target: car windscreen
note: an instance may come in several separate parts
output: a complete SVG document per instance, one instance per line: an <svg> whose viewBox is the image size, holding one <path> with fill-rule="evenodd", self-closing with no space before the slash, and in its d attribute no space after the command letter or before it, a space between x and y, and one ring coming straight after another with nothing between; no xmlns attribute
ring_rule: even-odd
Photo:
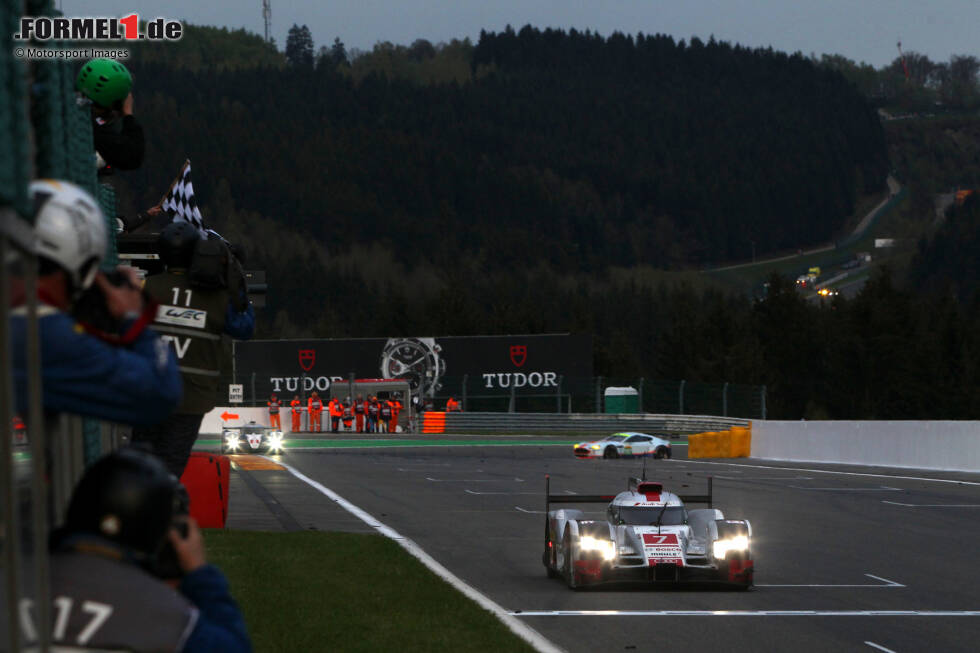
<svg viewBox="0 0 980 653"><path fill-rule="evenodd" d="M664 507L649 507L621 506L618 512L618 523L632 525L656 525L659 517L661 525L682 525L687 523L687 510L682 506Z"/></svg>
<svg viewBox="0 0 980 653"><path fill-rule="evenodd" d="M612 435L604 439L607 441L611 441L618 442L623 440L627 436L621 435Z"/></svg>

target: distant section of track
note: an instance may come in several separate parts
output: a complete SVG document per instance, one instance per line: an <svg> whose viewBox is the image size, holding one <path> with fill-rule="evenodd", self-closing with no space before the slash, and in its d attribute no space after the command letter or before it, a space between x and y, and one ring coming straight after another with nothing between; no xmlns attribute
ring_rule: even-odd
<svg viewBox="0 0 980 653"><path fill-rule="evenodd" d="M470 439L447 436L443 446L293 451L284 458L289 464L410 539L458 577L568 651L783 651L870 650L868 641L886 650L974 651L980 634L980 567L976 560L976 543L980 538L976 507L980 502L980 475L826 465L779 464L766 461L686 461L682 447L675 450L675 460L575 460L569 448L525 439L524 446L505 446L516 440L491 438L498 446L477 445ZM607 493L625 489L628 476L640 475L645 463L647 475L678 491L699 491L713 475L716 503L729 516L752 520L758 586L748 593L694 589L619 588L572 592L557 581L547 579L541 562L544 522L544 474L550 474L552 492ZM462 439L476 446L453 446L448 443Z"/></svg>

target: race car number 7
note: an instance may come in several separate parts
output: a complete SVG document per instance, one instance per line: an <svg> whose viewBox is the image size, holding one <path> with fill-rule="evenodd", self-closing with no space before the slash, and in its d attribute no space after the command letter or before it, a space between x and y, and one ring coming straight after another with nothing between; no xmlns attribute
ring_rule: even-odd
<svg viewBox="0 0 980 653"><path fill-rule="evenodd" d="M664 544L670 542L674 539L672 535L649 535L643 538L647 544Z"/></svg>

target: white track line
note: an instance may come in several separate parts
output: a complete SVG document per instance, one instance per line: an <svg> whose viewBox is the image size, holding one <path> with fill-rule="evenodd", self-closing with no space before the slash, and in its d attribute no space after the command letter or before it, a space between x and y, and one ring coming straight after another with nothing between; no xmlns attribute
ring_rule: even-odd
<svg viewBox="0 0 980 653"><path fill-rule="evenodd" d="M980 482L950 479L905 476L885 474L862 473L808 468L795 468L720 462L708 461L696 461L687 459L676 461L680 463L734 466L758 469L769 469L785 471L799 471L813 473L835 474L867 477L922 481L957 484L975 486L980 486Z"/></svg>
<svg viewBox="0 0 980 653"><path fill-rule="evenodd" d="M292 445L292 440L286 451L334 451L370 449L415 448L437 448L478 447L550 447L559 446L566 447L568 443L531 443L507 442L487 444L434 444L430 443L413 445L400 443L368 444L361 446L357 445L330 447L326 446L310 446ZM687 445L674 445L678 447Z"/></svg>
<svg viewBox="0 0 980 653"><path fill-rule="evenodd" d="M508 479L442 479L427 477L424 478L431 482L500 482L504 482ZM513 481L516 482L521 483L525 482L524 479L514 477Z"/></svg>
<svg viewBox="0 0 980 653"><path fill-rule="evenodd" d="M793 587L822 588L905 588L906 585L870 574L863 574L866 576L881 581L886 584L759 584L755 584L756 587L780 587L778 588Z"/></svg>
<svg viewBox="0 0 980 653"><path fill-rule="evenodd" d="M873 642L867 641L863 643L886 653L897 653L890 649L884 647Z"/></svg>
<svg viewBox="0 0 980 653"><path fill-rule="evenodd" d="M882 500L882 503L906 507L919 507L942 508L980 508L980 504L911 504Z"/></svg>
<svg viewBox="0 0 980 653"><path fill-rule="evenodd" d="M743 610L665 610L661 611L595 610L542 610L538 611L513 611L511 615L524 617L533 616L581 616L654 617L660 616L667 617L689 616L704 617L746 617L759 616L770 617L775 616L798 617L826 616L839 617L980 617L980 611L959 611L879 610L759 610L755 611Z"/></svg>
<svg viewBox="0 0 980 653"><path fill-rule="evenodd" d="M306 476L290 465L274 460L296 477L309 485L361 520L380 534L393 540L441 578L495 616L512 632L542 653L563 653L561 649L545 638L539 633L522 622L478 590L467 584L429 555L417 544L381 522L366 512L316 481Z"/></svg>
<svg viewBox="0 0 980 653"><path fill-rule="evenodd" d="M540 496L543 494L539 492L483 492L466 489L465 488L464 492L471 495L529 495Z"/></svg>
<svg viewBox="0 0 980 653"><path fill-rule="evenodd" d="M861 488L839 487L812 487L789 485L790 488L813 491L826 491L845 492L850 491L854 492L859 491L901 491L903 489L886 486L882 486L875 488Z"/></svg>
<svg viewBox="0 0 980 653"><path fill-rule="evenodd" d="M802 476L786 477L748 477L728 476L720 475L714 475L715 479L735 480L744 481L759 481L782 480L813 480L813 477Z"/></svg>

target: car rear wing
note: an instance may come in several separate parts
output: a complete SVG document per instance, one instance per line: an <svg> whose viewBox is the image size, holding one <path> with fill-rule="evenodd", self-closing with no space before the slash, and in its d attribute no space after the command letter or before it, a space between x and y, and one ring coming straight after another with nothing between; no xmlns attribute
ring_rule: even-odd
<svg viewBox="0 0 980 653"><path fill-rule="evenodd" d="M580 495L550 494L550 475L546 475L546 507L545 511L546 517L550 511L550 504L583 503L610 503L617 495ZM707 476L707 494L695 495L677 495L679 499L686 504L693 503L700 503L707 504L709 508L713 508L713 477ZM642 491L644 485L655 485L661 487L660 485L634 478L630 478L628 487L632 491Z"/></svg>

